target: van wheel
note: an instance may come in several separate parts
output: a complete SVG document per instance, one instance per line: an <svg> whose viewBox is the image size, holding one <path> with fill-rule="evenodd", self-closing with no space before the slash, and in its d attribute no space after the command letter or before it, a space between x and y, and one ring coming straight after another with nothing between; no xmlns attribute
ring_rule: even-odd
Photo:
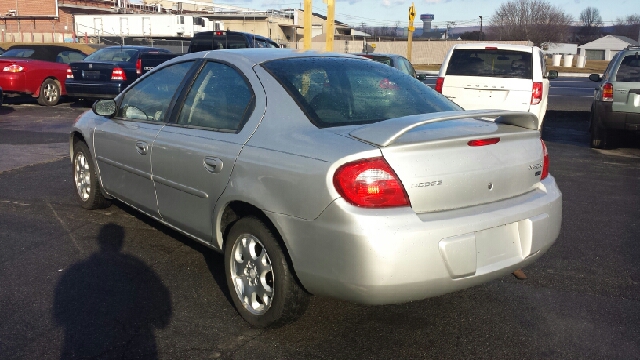
<svg viewBox="0 0 640 360"><path fill-rule="evenodd" d="M298 283L294 276L283 251L271 230L260 220L254 217L246 217L237 221L230 230L225 243L225 271L229 290L235 306L239 314L251 325L261 328L281 326L294 321L305 312L309 302L309 295Z"/></svg>
<svg viewBox="0 0 640 360"><path fill-rule="evenodd" d="M38 101L39 104L45 106L53 106L59 103L61 90L56 80L52 79L45 79L41 86Z"/></svg>

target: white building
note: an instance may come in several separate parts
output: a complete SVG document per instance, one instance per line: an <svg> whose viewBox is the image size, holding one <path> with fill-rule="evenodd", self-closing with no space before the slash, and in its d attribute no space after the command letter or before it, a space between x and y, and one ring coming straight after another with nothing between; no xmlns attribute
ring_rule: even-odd
<svg viewBox="0 0 640 360"><path fill-rule="evenodd" d="M586 56L586 60L612 60L613 55L631 45L637 46L638 42L632 39L623 36L613 35L608 35L578 47L582 56Z"/></svg>

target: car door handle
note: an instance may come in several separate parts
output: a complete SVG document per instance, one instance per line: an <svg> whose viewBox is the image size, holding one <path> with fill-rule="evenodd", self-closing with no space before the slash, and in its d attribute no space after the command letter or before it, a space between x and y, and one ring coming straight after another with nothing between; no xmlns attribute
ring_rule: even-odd
<svg viewBox="0 0 640 360"><path fill-rule="evenodd" d="M135 145L136 147L137 152L141 155L146 155L148 150L148 145L146 142L142 141L137 141Z"/></svg>
<svg viewBox="0 0 640 360"><path fill-rule="evenodd" d="M223 163L219 158L207 156L204 160L203 164L206 170L211 173L218 173L222 170L223 164Z"/></svg>

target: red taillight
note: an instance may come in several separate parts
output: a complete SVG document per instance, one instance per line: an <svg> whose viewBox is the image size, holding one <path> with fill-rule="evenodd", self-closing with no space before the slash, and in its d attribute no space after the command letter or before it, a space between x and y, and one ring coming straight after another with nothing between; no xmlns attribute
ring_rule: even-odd
<svg viewBox="0 0 640 360"><path fill-rule="evenodd" d="M534 82L533 84L531 100L531 105L536 105L540 103L542 99L543 93L543 86L542 82Z"/></svg>
<svg viewBox="0 0 640 360"><path fill-rule="evenodd" d="M22 72L25 70L24 67L21 66L17 64L11 64L13 65L5 66L2 71L5 72L11 72L13 73Z"/></svg>
<svg viewBox="0 0 640 360"><path fill-rule="evenodd" d="M393 82L386 78L383 78L379 83L379 87L382 89L388 89L395 90L399 88L397 84Z"/></svg>
<svg viewBox="0 0 640 360"><path fill-rule="evenodd" d="M342 197L350 203L357 206L369 208L381 208L405 206L409 206L410 202L402 184L397 176L386 161L381 157L366 159L359 160L342 165L334 174L333 181L335 187Z"/></svg>
<svg viewBox="0 0 640 360"><path fill-rule="evenodd" d="M487 50L497 50L497 47L490 47L488 46L484 48Z"/></svg>
<svg viewBox="0 0 640 360"><path fill-rule="evenodd" d="M224 32L222 31L217 31L216 30L215 35L218 36L224 35Z"/></svg>
<svg viewBox="0 0 640 360"><path fill-rule="evenodd" d="M500 140L499 136L495 138L482 139L472 140L468 141L468 146L474 147L490 145L498 143Z"/></svg>
<svg viewBox="0 0 640 360"><path fill-rule="evenodd" d="M141 59L137 59L136 64L136 73L139 77L142 73L142 66Z"/></svg>
<svg viewBox="0 0 640 360"><path fill-rule="evenodd" d="M438 77L436 81L435 87L435 91L442 93L444 80L444 77Z"/></svg>
<svg viewBox="0 0 640 360"><path fill-rule="evenodd" d="M602 93L602 101L613 101L613 86L611 83L607 83L603 86Z"/></svg>
<svg viewBox="0 0 640 360"><path fill-rule="evenodd" d="M126 75L123 69L119 67L115 67L112 71L111 80L127 80Z"/></svg>
<svg viewBox="0 0 640 360"><path fill-rule="evenodd" d="M72 71L70 67L68 67L66 71L66 78L69 79L73 79L73 75Z"/></svg>
<svg viewBox="0 0 640 360"><path fill-rule="evenodd" d="M543 140L541 139L542 146L543 152L543 167L540 179L542 180L546 178L548 176L549 172L549 160L547 148Z"/></svg>

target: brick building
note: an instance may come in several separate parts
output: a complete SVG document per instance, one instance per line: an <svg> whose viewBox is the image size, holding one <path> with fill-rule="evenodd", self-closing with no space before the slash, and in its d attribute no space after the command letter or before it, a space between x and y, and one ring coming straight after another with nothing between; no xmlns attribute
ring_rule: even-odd
<svg viewBox="0 0 640 360"><path fill-rule="evenodd" d="M125 0L0 0L0 42L59 42L70 41L74 35L80 37L84 34L75 34L73 16L77 14L102 14L152 12L152 8L142 5L130 4Z"/></svg>

